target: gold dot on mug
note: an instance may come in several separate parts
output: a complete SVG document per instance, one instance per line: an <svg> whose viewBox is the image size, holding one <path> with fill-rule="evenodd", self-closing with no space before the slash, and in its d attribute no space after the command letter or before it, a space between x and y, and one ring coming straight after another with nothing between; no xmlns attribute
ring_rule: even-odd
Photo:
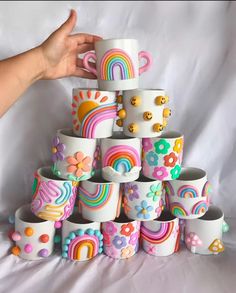
<svg viewBox="0 0 236 293"><path fill-rule="evenodd" d="M130 100L131 105L136 107L140 106L141 102L141 97L139 96L133 96Z"/></svg>
<svg viewBox="0 0 236 293"><path fill-rule="evenodd" d="M152 119L152 117L153 117L151 112L149 111L147 111L143 113L143 119L146 121L148 121Z"/></svg>

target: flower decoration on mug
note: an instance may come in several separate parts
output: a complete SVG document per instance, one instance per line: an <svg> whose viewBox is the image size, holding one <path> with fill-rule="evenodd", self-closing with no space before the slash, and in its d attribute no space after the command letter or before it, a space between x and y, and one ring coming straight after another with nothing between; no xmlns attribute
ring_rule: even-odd
<svg viewBox="0 0 236 293"><path fill-rule="evenodd" d="M139 238L139 232L136 232L130 235L130 237L129 244L134 245L136 244Z"/></svg>
<svg viewBox="0 0 236 293"><path fill-rule="evenodd" d="M112 222L107 222L105 225L105 229L104 229L107 234L111 236L112 236L117 232L117 228L115 226Z"/></svg>
<svg viewBox="0 0 236 293"><path fill-rule="evenodd" d="M175 152L179 154L181 152L183 148L183 138L179 138L175 140L175 143L173 149Z"/></svg>
<svg viewBox="0 0 236 293"><path fill-rule="evenodd" d="M121 236L116 235L113 240L112 243L117 249L120 249L126 246L126 238L123 236L119 237Z"/></svg>
<svg viewBox="0 0 236 293"><path fill-rule="evenodd" d="M134 228L132 224L130 223L126 224L125 224L121 226L121 231L119 232L123 235L127 236L127 237L131 235L131 234L134 230Z"/></svg>
<svg viewBox="0 0 236 293"><path fill-rule="evenodd" d="M155 211L158 217L160 215L164 208L163 199L161 199L159 203L159 205L155 210Z"/></svg>
<svg viewBox="0 0 236 293"><path fill-rule="evenodd" d="M144 151L147 152L152 149L152 143L150 138L143 138L142 141L142 146Z"/></svg>
<svg viewBox="0 0 236 293"><path fill-rule="evenodd" d="M78 152L73 156L68 156L67 159L67 163L71 164L67 167L67 172L70 173L74 174L77 178L78 179L80 179L84 172L88 172L92 169L91 168L89 165L91 161L91 159L89 156L85 156L82 152Z"/></svg>
<svg viewBox="0 0 236 293"><path fill-rule="evenodd" d="M155 167L152 176L153 174L153 177L159 180L163 181L166 176L167 178L168 174L168 173L165 167L161 166L162 167Z"/></svg>
<svg viewBox="0 0 236 293"><path fill-rule="evenodd" d="M134 249L133 246L127 246L127 247L122 249L121 252L121 257L123 258L127 258L131 257L134 253Z"/></svg>
<svg viewBox="0 0 236 293"><path fill-rule="evenodd" d="M111 244L110 238L108 234L108 232L107 234L104 230L102 234L103 234L103 243L108 246Z"/></svg>
<svg viewBox="0 0 236 293"><path fill-rule="evenodd" d="M159 141L155 142L154 146L155 148L156 153L161 154L167 154L170 147L170 144L164 139L160 139Z"/></svg>
<svg viewBox="0 0 236 293"><path fill-rule="evenodd" d="M96 148L94 154L94 159L92 165L92 166L94 169L98 169L98 164L101 158L100 151L100 146L96 146Z"/></svg>
<svg viewBox="0 0 236 293"><path fill-rule="evenodd" d="M138 187L136 184L126 183L125 186L125 193L127 197L128 195L129 200L132 201L135 199L138 199L139 198Z"/></svg>
<svg viewBox="0 0 236 293"><path fill-rule="evenodd" d="M154 153L156 152L150 151L152 152L147 153L146 158L147 161L150 166L156 166L158 163L158 156Z"/></svg>
<svg viewBox="0 0 236 293"><path fill-rule="evenodd" d="M148 206L148 205L147 201L143 200L143 202L142 200L140 206L136 205L135 208L138 211L137 216L138 218L143 219L141 218L145 219L149 219L150 217L149 211L150 213L153 209L153 207L152 206Z"/></svg>
<svg viewBox="0 0 236 293"><path fill-rule="evenodd" d="M168 155L164 156L164 165L168 167L174 167L178 159L178 157L173 153L175 152L172 152Z"/></svg>
<svg viewBox="0 0 236 293"><path fill-rule="evenodd" d="M51 150L52 154L52 159L53 163L57 162L59 159L60 161L64 160L65 156L64 157L63 151L64 151L66 147L64 146L66 145L60 142L60 138L57 136L55 136L52 141L52 146Z"/></svg>
<svg viewBox="0 0 236 293"><path fill-rule="evenodd" d="M158 200L162 193L162 185L163 184L159 183L157 184L154 185L154 184L150 186L150 192L146 195L148 198L152 198L155 203Z"/></svg>
<svg viewBox="0 0 236 293"><path fill-rule="evenodd" d="M179 177L181 170L181 169L180 165L177 165L170 171L172 179L177 179Z"/></svg>

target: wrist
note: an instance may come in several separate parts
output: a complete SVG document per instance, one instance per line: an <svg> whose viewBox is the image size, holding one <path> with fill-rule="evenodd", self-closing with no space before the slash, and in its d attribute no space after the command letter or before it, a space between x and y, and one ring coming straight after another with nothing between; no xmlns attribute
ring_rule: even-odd
<svg viewBox="0 0 236 293"><path fill-rule="evenodd" d="M34 55L35 65L34 72L35 74L31 77L33 78L32 82L34 82L38 80L43 79L45 74L46 68L44 56L43 51L41 46L39 46L29 51L29 52L33 54Z"/></svg>

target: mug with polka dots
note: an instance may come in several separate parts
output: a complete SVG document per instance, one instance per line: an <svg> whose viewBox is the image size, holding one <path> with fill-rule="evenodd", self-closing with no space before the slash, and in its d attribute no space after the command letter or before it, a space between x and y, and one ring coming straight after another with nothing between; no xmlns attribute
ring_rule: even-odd
<svg viewBox="0 0 236 293"><path fill-rule="evenodd" d="M31 211L30 205L24 205L17 210L15 214L15 230L12 234L11 237L15 244L11 250L12 254L17 255L24 259L29 260L36 260L50 256L52 254L54 246L55 226L55 222L51 221L47 221L39 218L34 215Z"/></svg>
<svg viewBox="0 0 236 293"><path fill-rule="evenodd" d="M184 138L182 134L178 132L174 131L168 131L162 133L159 137L147 138L142 139L143 160L142 165L142 171L143 175L149 178L162 181L168 181L177 179L180 175L182 162Z"/></svg>

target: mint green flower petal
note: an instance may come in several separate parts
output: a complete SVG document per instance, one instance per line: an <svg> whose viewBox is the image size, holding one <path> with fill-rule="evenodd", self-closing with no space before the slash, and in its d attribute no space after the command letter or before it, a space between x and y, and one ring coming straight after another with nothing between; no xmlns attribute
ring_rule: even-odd
<svg viewBox="0 0 236 293"><path fill-rule="evenodd" d="M147 195L148 199L149 198L153 197L154 193L153 192L149 192Z"/></svg>

